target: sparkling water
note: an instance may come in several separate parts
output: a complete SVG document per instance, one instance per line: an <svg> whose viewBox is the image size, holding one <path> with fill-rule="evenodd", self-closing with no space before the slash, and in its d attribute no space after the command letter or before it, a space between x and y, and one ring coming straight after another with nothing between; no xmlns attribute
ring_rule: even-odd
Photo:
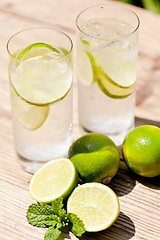
<svg viewBox="0 0 160 240"><path fill-rule="evenodd" d="M11 105L12 109L13 129L15 147L21 167L30 172L34 172L45 162L54 158L67 157L68 150L72 142L72 61L71 56L64 55L64 49L58 59L56 53L44 47L45 48L36 48L24 54L26 59L23 61L19 61L16 59L10 61L9 69L10 81Z"/></svg>
<svg viewBox="0 0 160 240"><path fill-rule="evenodd" d="M93 19L84 24L82 31L77 33L77 48L78 70L78 85L79 107L79 120L82 127L89 132L98 132L109 136L117 145L121 144L127 132L134 128L135 87L137 55L138 50L137 43L137 35L131 34L133 31L132 27L125 23L112 20L98 19Z"/></svg>
<svg viewBox="0 0 160 240"><path fill-rule="evenodd" d="M70 107L72 104L72 88L64 99L49 105L49 113L47 118L41 127L36 130L32 131L27 129L21 124L19 122L15 116L13 111L12 113L14 138L15 144L15 148L18 155L21 160L20 163L26 170L30 172L34 172L45 162L54 158L62 157L67 157L68 150L72 142L72 108Z"/></svg>

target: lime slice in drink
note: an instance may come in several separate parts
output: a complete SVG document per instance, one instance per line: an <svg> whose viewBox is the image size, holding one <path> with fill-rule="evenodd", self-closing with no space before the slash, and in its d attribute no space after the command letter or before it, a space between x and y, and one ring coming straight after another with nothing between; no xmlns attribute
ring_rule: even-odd
<svg viewBox="0 0 160 240"><path fill-rule="evenodd" d="M37 105L44 105L49 104L55 102L64 98L69 91L71 87L72 83L72 66L70 59L66 55L66 51L60 49L58 50L47 44L43 43L35 43L27 47L18 53L15 62L16 67L16 71L10 71L10 79L18 95L27 102Z"/></svg>
<svg viewBox="0 0 160 240"><path fill-rule="evenodd" d="M81 70L81 74L79 71L79 78L82 84L86 85L90 85L94 82L97 81L98 84L102 92L109 97L115 99L122 99L127 97L132 94L135 89L135 84L127 85L125 81L125 83L120 85L120 84L116 82L108 76L108 74L104 72L104 70L99 66L97 58L96 60L91 53L87 51L86 51L82 53L84 54L83 59L80 60L83 62L82 66L84 63L85 61L85 67L83 66ZM87 59L88 57L88 66L87 64L87 60L84 61L84 59Z"/></svg>
<svg viewBox="0 0 160 240"><path fill-rule="evenodd" d="M34 57L36 56L36 52L32 52L31 54L31 50L36 48L40 48L40 52L39 51L37 52L39 56L39 52L40 54L41 53L43 48L50 50L59 56L60 54L60 52L56 49L50 45L45 43L40 43L41 42L37 43L34 43L28 46L24 49L18 53L17 58L19 60L24 60L29 58Z"/></svg>
<svg viewBox="0 0 160 240"><path fill-rule="evenodd" d="M87 86L91 85L93 83L95 76L96 78L96 73L95 62L93 57L91 53L87 51L79 51L78 58L78 65L77 63L78 69L78 73L79 81L83 84Z"/></svg>
<svg viewBox="0 0 160 240"><path fill-rule="evenodd" d="M29 187L29 191L31 195L36 201L41 202L50 202L57 198L62 197L64 198L68 196L75 187L77 186L78 182L78 175L76 170L74 166L70 160L66 158L60 158L58 159L54 159L44 164L33 176L30 182Z"/></svg>
<svg viewBox="0 0 160 240"><path fill-rule="evenodd" d="M12 109L16 117L21 124L26 128L30 130L35 130L42 126L46 119L48 115L49 109L49 104L57 101L64 98L69 91L71 87L72 83L72 63L68 56L67 58L68 50L61 48L58 50L51 46L45 43L35 43L28 46L24 49L20 51L16 51L13 55L15 59L11 58L9 69L9 73L11 85L11 99Z"/></svg>
<svg viewBox="0 0 160 240"><path fill-rule="evenodd" d="M18 96L11 84L10 91L10 93L12 110L15 116L18 120L26 129L31 130L36 130L42 126L46 119L48 115L49 111L49 106L38 106L32 105L23 100L20 96Z"/></svg>
<svg viewBox="0 0 160 240"><path fill-rule="evenodd" d="M76 214L83 222L85 226L86 231L90 232L94 232L103 230L111 226L117 218L119 214L119 202L117 197L115 193L108 187L107 186L100 183L95 183L91 182L93 183L86 183L81 185L74 189L74 190L68 200L67 207L68 212L70 212Z"/></svg>
<svg viewBox="0 0 160 240"><path fill-rule="evenodd" d="M115 82L110 78L108 76L100 67L99 70L99 76L97 80L99 86L102 92L109 97L115 99L122 99L127 97L133 93L135 89L135 84L133 84L129 86L120 85Z"/></svg>
<svg viewBox="0 0 160 240"><path fill-rule="evenodd" d="M80 81L84 84L89 85L94 82L97 81L98 84L102 92L109 97L115 99L122 99L127 97L133 93L135 89L135 77L133 81L133 78L132 78L125 75L126 71L125 69L124 77L115 81L106 73L104 69L105 63L103 64L104 66L102 66L98 57L99 56L94 57L91 53L93 47L93 43L89 43L85 40L81 40L81 42L87 50L88 51L78 51L80 52L80 56L78 57L81 59L81 63L79 59L79 61L78 65L80 65L81 73L78 74L84 78L80 77ZM88 58L88 63L87 60L87 56ZM88 83L90 84L85 84Z"/></svg>

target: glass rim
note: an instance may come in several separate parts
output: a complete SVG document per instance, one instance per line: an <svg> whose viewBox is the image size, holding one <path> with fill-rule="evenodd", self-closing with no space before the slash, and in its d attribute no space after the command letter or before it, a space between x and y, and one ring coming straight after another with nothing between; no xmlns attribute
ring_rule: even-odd
<svg viewBox="0 0 160 240"><path fill-rule="evenodd" d="M93 5L86 8L79 13L76 18L76 25L80 32L85 35L89 37L93 37L95 39L99 39L99 37L92 36L91 34L88 34L84 32L81 28L78 23L79 18L81 15L82 14L88 10L89 10L96 7L111 6L119 8L126 10L130 12L136 17L137 21L137 25L131 33L129 34L123 35L126 36L130 36L135 33L138 29L140 25L140 20L138 16L134 11L127 7L123 7L119 5L115 4L95 4L97 5Z"/></svg>
<svg viewBox="0 0 160 240"><path fill-rule="evenodd" d="M64 31L51 27L47 27L43 26L45 27L41 26L43 27L39 26L41 27L36 27L26 28L17 32L11 36L7 42L6 46L8 54L9 54L9 56L15 59L17 59L17 61L23 62L20 60L19 59L18 61L17 56L12 56L14 55L10 52L9 47L9 45L12 39L19 34L30 30L46 29L55 31L62 34L66 37L67 37L70 43L70 49L66 55L62 58L61 59L65 58L69 55L70 55L73 49L73 44L72 40L69 35L64 32Z"/></svg>

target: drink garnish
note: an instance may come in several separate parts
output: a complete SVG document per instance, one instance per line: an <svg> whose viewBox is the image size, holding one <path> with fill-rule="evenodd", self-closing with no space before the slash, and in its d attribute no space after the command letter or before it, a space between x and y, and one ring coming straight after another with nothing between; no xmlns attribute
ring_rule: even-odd
<svg viewBox="0 0 160 240"><path fill-rule="evenodd" d="M14 58L11 58L10 65L10 72L9 72L12 91L11 92L11 99L12 109L16 117L21 124L27 129L31 130L35 130L41 127L46 120L48 115L49 109L49 104L63 99L68 93L72 85L72 70L68 72L68 68L72 68L72 63L69 57L66 57L68 53L68 50L61 48L57 49L48 44L44 43L34 43L19 51L16 51L13 55Z"/></svg>
<svg viewBox="0 0 160 240"><path fill-rule="evenodd" d="M45 240L50 240L50 239L54 240L58 239L61 233L65 227L67 225L70 231L71 231L78 237L82 236L82 235L85 231L84 225L83 223L77 215L72 213L67 213L64 207L63 200L63 198L58 198L50 203L50 204L46 203L40 204L41 203L34 204L34 203L30 205L27 211L27 218L28 222L34 226L45 228L48 228L45 234L44 239Z"/></svg>
<svg viewBox="0 0 160 240"><path fill-rule="evenodd" d="M81 43L86 47L83 51L79 51L79 57L78 68L79 78L81 83L86 85L90 85L93 83L97 82L99 87L104 94L111 98L116 99L122 99L127 97L133 93L135 89L135 82L130 82L130 80L124 81L124 79L123 79L119 82L112 79L105 71L101 65L97 57L93 56L91 52L90 45L92 45L92 42L91 44L85 40L81 39L80 38ZM84 63L87 67L84 68ZM80 61L82 61L82 65L81 63ZM83 56L80 55L84 54L83 55ZM87 59L88 56L88 61Z"/></svg>

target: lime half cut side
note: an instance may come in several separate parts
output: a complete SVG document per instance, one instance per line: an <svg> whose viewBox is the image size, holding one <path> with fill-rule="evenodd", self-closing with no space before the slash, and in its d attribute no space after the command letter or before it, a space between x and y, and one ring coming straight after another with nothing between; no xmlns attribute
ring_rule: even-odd
<svg viewBox="0 0 160 240"><path fill-rule="evenodd" d="M16 57L15 62L16 70L10 67L10 80L15 90L19 96L27 102L32 104L39 105L46 105L57 101L62 99L66 96L70 89L72 84L72 67L71 56L67 55L68 51L61 48L57 49L45 43L34 43L19 52ZM12 65L14 64L12 61Z"/></svg>
<svg viewBox="0 0 160 240"><path fill-rule="evenodd" d="M11 84L10 90L11 102L12 110L16 118L22 126L31 131L39 129L44 123L47 118L49 111L49 106L38 106L32 105L23 100L20 96L18 96Z"/></svg>
<svg viewBox="0 0 160 240"><path fill-rule="evenodd" d="M68 200L67 205L67 211L76 214L83 222L85 226L86 231L90 232L94 232L103 230L111 226L117 218L119 214L119 202L117 197L115 193L108 187L107 186L100 183L95 183L91 182L93 183L86 183L81 185L74 189L74 190Z"/></svg>
<svg viewBox="0 0 160 240"><path fill-rule="evenodd" d="M74 166L70 160L66 158L57 158L59 159L54 159L44 164L33 176L30 182L29 186L29 190L30 194L33 198L34 199L39 202L50 202L60 197L66 198L77 185L78 183L78 175L76 170Z"/></svg>

